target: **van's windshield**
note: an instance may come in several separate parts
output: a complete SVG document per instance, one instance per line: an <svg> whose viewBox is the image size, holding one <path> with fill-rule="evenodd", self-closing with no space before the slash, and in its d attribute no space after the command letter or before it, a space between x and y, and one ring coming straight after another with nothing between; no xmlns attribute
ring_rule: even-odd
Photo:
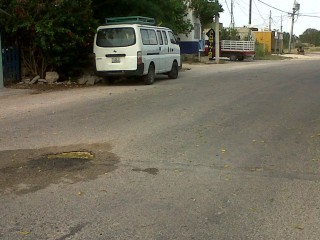
<svg viewBox="0 0 320 240"><path fill-rule="evenodd" d="M133 45L136 43L136 39L135 32L133 28L108 28L104 29L100 29L97 34L97 38L96 42L97 46L102 47L124 47L128 46Z"/></svg>

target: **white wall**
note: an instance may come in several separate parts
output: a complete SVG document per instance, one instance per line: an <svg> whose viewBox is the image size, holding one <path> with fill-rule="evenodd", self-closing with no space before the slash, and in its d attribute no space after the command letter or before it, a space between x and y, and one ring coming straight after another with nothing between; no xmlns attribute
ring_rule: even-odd
<svg viewBox="0 0 320 240"><path fill-rule="evenodd" d="M187 36L184 34L179 34L178 36L182 42L195 41L199 41L201 38L201 28L200 19L194 15L192 10L190 9L189 8L187 16L185 18L190 20L192 25L193 25L194 29ZM198 33L196 34L195 35L195 30L196 30L198 29ZM198 27L197 29L197 25ZM195 25L196 23L196 26Z"/></svg>

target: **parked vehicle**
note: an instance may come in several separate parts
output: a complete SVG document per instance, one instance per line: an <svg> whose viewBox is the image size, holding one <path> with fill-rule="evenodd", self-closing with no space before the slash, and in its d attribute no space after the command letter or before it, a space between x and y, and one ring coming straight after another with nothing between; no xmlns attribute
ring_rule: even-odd
<svg viewBox="0 0 320 240"><path fill-rule="evenodd" d="M242 61L246 58L250 58L254 57L255 53L255 42L253 41L244 41L226 40L222 40L220 43L220 57L226 57L230 59L231 61L235 61L237 60ZM205 54L208 55L209 48L207 46L205 49ZM213 56L215 56L215 49L213 49Z"/></svg>
<svg viewBox="0 0 320 240"><path fill-rule="evenodd" d="M181 67L180 50L177 40L172 30L168 28L155 26L155 21L151 18L141 17L134 16L134 17L106 18L106 25L98 27L94 42L94 48L96 67L96 74L100 76L112 78L123 76L141 76L145 84L154 84L155 74L166 74L169 78L174 79L178 77L179 67Z"/></svg>
<svg viewBox="0 0 320 240"><path fill-rule="evenodd" d="M297 54L302 55L306 54L305 53L304 48L301 46L300 45L297 49Z"/></svg>

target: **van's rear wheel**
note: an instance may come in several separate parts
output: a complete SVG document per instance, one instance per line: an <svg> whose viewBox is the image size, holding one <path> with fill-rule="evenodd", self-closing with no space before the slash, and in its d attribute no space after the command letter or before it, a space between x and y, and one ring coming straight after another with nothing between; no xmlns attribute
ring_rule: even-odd
<svg viewBox="0 0 320 240"><path fill-rule="evenodd" d="M179 69L178 64L176 61L174 62L173 62L171 71L168 73L168 77L171 79L176 79L178 76Z"/></svg>
<svg viewBox="0 0 320 240"><path fill-rule="evenodd" d="M152 85L154 83L155 77L155 69L154 65L150 64L148 71L148 74L144 76L143 77L144 84L148 85Z"/></svg>

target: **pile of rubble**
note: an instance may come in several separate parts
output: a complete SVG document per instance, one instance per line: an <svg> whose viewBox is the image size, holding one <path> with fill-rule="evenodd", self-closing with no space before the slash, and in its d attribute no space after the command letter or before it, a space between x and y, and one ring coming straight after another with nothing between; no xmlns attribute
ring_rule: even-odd
<svg viewBox="0 0 320 240"><path fill-rule="evenodd" d="M30 84L28 85L37 84L63 84L67 83L68 84L75 83L81 85L93 85L104 80L96 76L89 74L85 74L76 81L78 82L71 82L71 80L63 82L58 81L60 77L58 73L56 72L46 72L46 74L45 79L43 79L38 75L31 79L25 79L18 84Z"/></svg>

